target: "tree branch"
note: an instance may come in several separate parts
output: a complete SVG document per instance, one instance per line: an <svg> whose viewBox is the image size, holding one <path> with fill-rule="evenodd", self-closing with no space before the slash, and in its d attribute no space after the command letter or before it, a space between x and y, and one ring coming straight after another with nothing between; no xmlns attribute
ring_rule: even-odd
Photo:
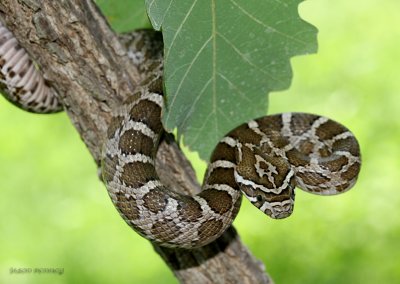
<svg viewBox="0 0 400 284"><path fill-rule="evenodd" d="M137 67L128 59L125 49L118 39L117 35L112 31L96 6L91 0L66 0L62 1L40 0L2 0L0 4L0 15L6 26L10 29L40 67L49 83L58 93L67 113L93 157L97 165L100 166L101 149L111 115L111 111L134 92L137 82L146 74L140 74ZM182 283L271 283L272 281L265 273L264 265L255 258L241 242L235 230L232 226L216 241L202 248L193 250L171 249L153 246ZM166 135L157 154L157 170L163 182L185 193L194 194L200 190L192 168L170 135Z"/></svg>

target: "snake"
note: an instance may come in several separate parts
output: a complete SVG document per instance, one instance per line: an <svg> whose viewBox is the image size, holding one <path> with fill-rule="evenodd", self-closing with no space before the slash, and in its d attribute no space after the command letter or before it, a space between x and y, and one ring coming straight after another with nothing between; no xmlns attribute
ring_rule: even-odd
<svg viewBox="0 0 400 284"><path fill-rule="evenodd" d="M6 99L20 108L26 111L36 113L52 113L59 112L63 109L61 104L58 99L55 91L44 78L26 51L18 42L14 35L0 22L0 88L1 92Z"/></svg>
<svg viewBox="0 0 400 284"><path fill-rule="evenodd" d="M155 169L156 153L164 130L161 119L164 108L163 63L162 38L158 32L148 30L122 35L120 39L127 49L127 55L143 76L135 92L120 106L115 110L108 128L102 152L101 170L103 179L112 202L126 223L142 236L154 243L166 247L190 249L201 247L217 239L232 223L239 211L243 195L258 209L273 219L287 218L293 212L296 187L310 193L321 195L333 195L345 192L355 185L361 166L360 147L354 134L342 124L323 116L313 114L292 112L269 115L254 119L237 127L224 136L216 146L211 156L200 193L194 196L182 194L162 183ZM28 111L40 113L52 113L63 109L55 93L40 73L26 52L7 29L2 25L0 29L0 82L3 95L13 103Z"/></svg>

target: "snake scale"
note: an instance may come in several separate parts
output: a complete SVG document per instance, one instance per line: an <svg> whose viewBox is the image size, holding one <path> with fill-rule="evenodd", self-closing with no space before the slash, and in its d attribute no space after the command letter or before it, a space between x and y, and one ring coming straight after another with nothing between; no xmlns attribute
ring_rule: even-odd
<svg viewBox="0 0 400 284"><path fill-rule="evenodd" d="M359 146L355 137L346 127L326 117L303 113L287 113L265 116L241 125L230 132L218 143L211 157L201 191L198 195L190 196L180 194L162 184L155 170L155 157L163 127L160 119L164 106L162 74L163 67L162 42L158 34L151 31L142 31L120 37L127 47L128 55L142 74L147 74L136 91L115 113L109 126L104 145L102 165L102 174L112 201L125 221L142 236L162 246L186 248L196 248L207 244L219 237L231 224L239 211L242 194L246 196L254 206L269 216L276 219L288 217L293 211L296 186L308 192L323 195L331 195L345 192L353 186L357 178L361 163ZM60 111L61 107L52 90L44 80L26 53L7 29L0 26L0 83L6 98L26 110L40 113Z"/></svg>

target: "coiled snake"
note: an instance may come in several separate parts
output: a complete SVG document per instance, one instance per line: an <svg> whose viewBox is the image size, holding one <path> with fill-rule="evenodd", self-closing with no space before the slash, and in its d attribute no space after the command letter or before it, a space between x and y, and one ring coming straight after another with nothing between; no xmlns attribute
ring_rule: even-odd
<svg viewBox="0 0 400 284"><path fill-rule="evenodd" d="M359 173L361 161L358 142L351 132L339 123L322 116L303 113L286 113L262 117L241 125L230 132L218 143L212 155L204 180L201 193L195 196L181 195L161 184L155 169L155 156L163 129L161 115L163 109L162 58L162 43L157 33L144 31L122 36L122 41L127 45L129 58L147 75L135 94L116 111L109 127L103 153L102 172L110 197L123 218L133 229L146 238L163 246L187 248L200 247L218 238L231 224L239 210L242 193L259 209L272 218L283 218L292 214L294 203L294 191L296 186L308 192L324 195L331 195L345 192L353 186ZM60 110L61 106L24 51L5 27L0 27L0 82L7 98L24 109L35 112L54 112Z"/></svg>

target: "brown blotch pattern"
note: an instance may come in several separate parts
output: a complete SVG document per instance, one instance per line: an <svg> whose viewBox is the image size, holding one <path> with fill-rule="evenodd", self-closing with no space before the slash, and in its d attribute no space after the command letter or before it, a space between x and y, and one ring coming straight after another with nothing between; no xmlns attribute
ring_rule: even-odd
<svg viewBox="0 0 400 284"><path fill-rule="evenodd" d="M189 197L183 196L181 200L178 201L178 210L183 220L193 222L199 220L203 215L203 213L200 204L195 200L191 197Z"/></svg>
<svg viewBox="0 0 400 284"><path fill-rule="evenodd" d="M209 237L211 236L215 236L221 233L221 229L223 228L223 222L219 220L211 220L204 222L199 228L199 233L200 243L201 241L202 240L211 238Z"/></svg>
<svg viewBox="0 0 400 284"><path fill-rule="evenodd" d="M334 152L339 150L344 151L349 151L352 155L357 157L358 156L360 155L359 147L357 141L352 137L348 137L345 139L341 139L334 142L332 147Z"/></svg>
<svg viewBox="0 0 400 284"><path fill-rule="evenodd" d="M330 148L328 146L324 145L322 148L318 149L318 153L320 157L327 157L332 154Z"/></svg>
<svg viewBox="0 0 400 284"><path fill-rule="evenodd" d="M173 221L174 220L166 220L165 219L154 222L151 229L151 233L158 239L162 239L164 243L171 241L177 237L182 233Z"/></svg>
<svg viewBox="0 0 400 284"><path fill-rule="evenodd" d="M305 132L309 130L313 124L319 117L314 115L306 114L296 115L298 114L293 114L291 117L291 123L290 121L291 130L294 135L301 135Z"/></svg>
<svg viewBox="0 0 400 284"><path fill-rule="evenodd" d="M238 164L236 168L236 170L242 177L246 177L246 179L249 179L253 181L259 181L260 177L256 171L256 159L255 155L253 151L247 147L242 147L242 154L243 158L242 159Z"/></svg>
<svg viewBox="0 0 400 284"><path fill-rule="evenodd" d="M112 118L109 127L108 125L107 136L110 140L114 135L116 131L121 125L122 122L124 118L121 116L116 116Z"/></svg>
<svg viewBox="0 0 400 284"><path fill-rule="evenodd" d="M161 94L163 91L163 82L161 78L157 73L152 72L146 79L141 82L141 85L146 85L146 88L147 86L149 92L157 93Z"/></svg>
<svg viewBox="0 0 400 284"><path fill-rule="evenodd" d="M287 188L285 188L282 192L278 194L270 193L266 193L257 189L257 193L258 191L260 195L264 195L267 202L282 202L290 199L292 195L291 193L291 189ZM262 204L261 205L262 207Z"/></svg>
<svg viewBox="0 0 400 284"><path fill-rule="evenodd" d="M274 147L279 148L283 148L290 143L288 139L281 135L281 133L275 130L271 130L269 131L263 132L267 135L274 146Z"/></svg>
<svg viewBox="0 0 400 284"><path fill-rule="evenodd" d="M225 143L219 143L214 150L210 160L211 163L218 160L226 160L231 162L235 162L236 161L235 152L236 152L235 147L232 147L228 145Z"/></svg>
<svg viewBox="0 0 400 284"><path fill-rule="evenodd" d="M199 195L206 200L210 208L215 212L219 214L223 214L229 211L233 205L233 201L231 196L225 191L220 191L213 189L203 190Z"/></svg>
<svg viewBox="0 0 400 284"><path fill-rule="evenodd" d="M347 171L343 172L341 175L342 178L349 181L355 178L358 174L360 170L360 164L358 163L354 163L349 167Z"/></svg>
<svg viewBox="0 0 400 284"><path fill-rule="evenodd" d="M250 129L247 124L245 124L241 126L230 132L228 136L229 136L239 141L244 144L249 143L255 145L259 145L262 137L258 134L253 131L255 130Z"/></svg>
<svg viewBox="0 0 400 284"><path fill-rule="evenodd" d="M259 125L260 130L265 133L268 131L272 130L279 131L281 130L283 126L282 117L281 115L274 115L270 116L267 116L260 118L256 120Z"/></svg>
<svg viewBox="0 0 400 284"><path fill-rule="evenodd" d="M344 190L350 189L348 188L352 185L351 184L347 182L342 184L341 184L337 186L336 187L335 189L339 192L346 191Z"/></svg>
<svg viewBox="0 0 400 284"><path fill-rule="evenodd" d="M327 140L331 139L336 136L346 131L346 129L342 126L336 122L331 120L329 120L323 124L316 129L316 136L317 134L320 138L320 140Z"/></svg>
<svg viewBox="0 0 400 284"><path fill-rule="evenodd" d="M116 192L115 195L117 200L116 202L116 206L122 215L123 215L129 220L135 220L139 218L140 217L138 208L135 203L136 201L133 196L129 195L130 196L126 196L123 192Z"/></svg>
<svg viewBox="0 0 400 284"><path fill-rule="evenodd" d="M286 156L288 159L290 164L297 167L305 166L309 164L310 159L295 149L293 149L286 152Z"/></svg>
<svg viewBox="0 0 400 284"><path fill-rule="evenodd" d="M149 209L151 211L155 213L161 212L162 211L166 208L168 201L169 196L168 195L165 190L164 190L160 188L154 188L144 195L143 199L145 207Z"/></svg>
<svg viewBox="0 0 400 284"><path fill-rule="evenodd" d="M284 182L291 168L288 162L284 159L280 157L270 157L268 160L269 163L273 165L276 169L277 173L273 173L274 183L275 183L275 187L280 187ZM265 177L263 179L263 184L268 188L272 188L274 187L268 179L269 178ZM265 171L269 171L269 169L268 164L264 162L260 162L260 168L264 169Z"/></svg>
<svg viewBox="0 0 400 284"><path fill-rule="evenodd" d="M330 180L330 178L326 177L319 173L315 172L309 172L305 173L301 172L299 172L295 175L298 177L302 179L305 184L308 184L313 186L317 186Z"/></svg>
<svg viewBox="0 0 400 284"><path fill-rule="evenodd" d="M115 176L117 170L118 160L119 162L118 156L111 157L110 155L106 155L105 159L104 157L103 170L103 177L106 183L108 183L112 181L114 176Z"/></svg>
<svg viewBox="0 0 400 284"><path fill-rule="evenodd" d="M158 179L158 178L154 169L154 166L148 163L136 162L131 162L133 163L128 163L124 165L122 170L121 179L126 185L134 188L139 187L143 185L148 181Z"/></svg>
<svg viewBox="0 0 400 284"><path fill-rule="evenodd" d="M306 155L308 155L313 152L314 148L314 143L313 143L309 141L305 140L306 141L301 141L299 145L296 148L302 153Z"/></svg>
<svg viewBox="0 0 400 284"><path fill-rule="evenodd" d="M217 168L212 171L212 172L207 180L207 183L211 185L214 184L226 184L232 187L233 188L237 188L237 184L234 177L234 169L232 168Z"/></svg>
<svg viewBox="0 0 400 284"><path fill-rule="evenodd" d="M153 132L158 133L162 130L162 124L160 118L161 114L161 110L160 106L153 102L148 100L141 100L138 104L134 105L130 111L130 115L132 120L137 122L141 122L149 126L149 127Z"/></svg>
<svg viewBox="0 0 400 284"><path fill-rule="evenodd" d="M232 211L231 216L234 216L232 217L236 216L240 208L241 203L242 199L242 195L243 197L242 193L240 196L239 194L239 198L236 201L234 205L234 207Z"/></svg>
<svg viewBox="0 0 400 284"><path fill-rule="evenodd" d="M337 156L337 158L332 160L328 162L326 166L330 168L328 169L333 172L336 172L341 170L349 161L345 156Z"/></svg>
<svg viewBox="0 0 400 284"><path fill-rule="evenodd" d="M153 150L155 147L151 138L145 135L141 132L136 130L130 129L125 132L120 138L119 143L119 147L123 154L131 154L140 153L149 156L153 155Z"/></svg>

